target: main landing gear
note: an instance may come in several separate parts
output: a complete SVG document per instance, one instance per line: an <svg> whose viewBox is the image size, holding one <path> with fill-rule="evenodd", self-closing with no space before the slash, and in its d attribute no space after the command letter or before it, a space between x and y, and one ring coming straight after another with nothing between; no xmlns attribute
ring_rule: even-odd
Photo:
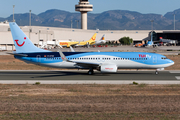
<svg viewBox="0 0 180 120"><path fill-rule="evenodd" d="M160 73L156 70L155 74L158 75Z"/></svg>
<svg viewBox="0 0 180 120"><path fill-rule="evenodd" d="M88 71L88 75L93 75L94 73L93 69Z"/></svg>

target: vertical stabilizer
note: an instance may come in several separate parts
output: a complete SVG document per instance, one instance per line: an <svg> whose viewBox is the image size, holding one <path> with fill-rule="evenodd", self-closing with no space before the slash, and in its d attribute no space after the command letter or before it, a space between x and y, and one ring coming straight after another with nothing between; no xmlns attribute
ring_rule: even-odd
<svg viewBox="0 0 180 120"><path fill-rule="evenodd" d="M11 32L13 39L16 50L16 53L24 53L39 52L49 52L51 51L44 50L39 48L35 46L25 34L19 27L15 22L10 22L9 24L11 31Z"/></svg>
<svg viewBox="0 0 180 120"><path fill-rule="evenodd" d="M105 40L105 34L104 34L101 39L101 40Z"/></svg>
<svg viewBox="0 0 180 120"><path fill-rule="evenodd" d="M151 33L151 43L153 43L153 30Z"/></svg>
<svg viewBox="0 0 180 120"><path fill-rule="evenodd" d="M95 33L91 38L89 41L86 42L92 42L96 40L96 37L97 33Z"/></svg>

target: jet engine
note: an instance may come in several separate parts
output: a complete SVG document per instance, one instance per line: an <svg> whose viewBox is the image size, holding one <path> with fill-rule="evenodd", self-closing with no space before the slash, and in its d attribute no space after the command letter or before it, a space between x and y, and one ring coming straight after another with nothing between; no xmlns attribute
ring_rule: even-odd
<svg viewBox="0 0 180 120"><path fill-rule="evenodd" d="M104 72L117 72L117 66L116 65L112 65L108 64L110 65L103 65L99 67L99 71Z"/></svg>

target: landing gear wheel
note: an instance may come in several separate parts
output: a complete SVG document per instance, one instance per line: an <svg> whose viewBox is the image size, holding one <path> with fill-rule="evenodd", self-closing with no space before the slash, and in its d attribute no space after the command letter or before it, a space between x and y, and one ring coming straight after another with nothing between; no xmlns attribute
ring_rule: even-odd
<svg viewBox="0 0 180 120"><path fill-rule="evenodd" d="M94 71L93 70L89 70L88 73L88 75L93 75L94 73Z"/></svg>
<svg viewBox="0 0 180 120"><path fill-rule="evenodd" d="M154 73L157 75L160 73L157 71Z"/></svg>

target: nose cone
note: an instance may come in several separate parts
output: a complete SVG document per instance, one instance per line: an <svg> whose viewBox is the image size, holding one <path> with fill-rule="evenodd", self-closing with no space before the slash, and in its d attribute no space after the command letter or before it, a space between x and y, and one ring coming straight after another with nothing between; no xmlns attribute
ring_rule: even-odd
<svg viewBox="0 0 180 120"><path fill-rule="evenodd" d="M104 41L103 39L102 43L106 43L105 39Z"/></svg>
<svg viewBox="0 0 180 120"><path fill-rule="evenodd" d="M170 65L174 65L174 61L173 61L169 59L168 61Z"/></svg>

